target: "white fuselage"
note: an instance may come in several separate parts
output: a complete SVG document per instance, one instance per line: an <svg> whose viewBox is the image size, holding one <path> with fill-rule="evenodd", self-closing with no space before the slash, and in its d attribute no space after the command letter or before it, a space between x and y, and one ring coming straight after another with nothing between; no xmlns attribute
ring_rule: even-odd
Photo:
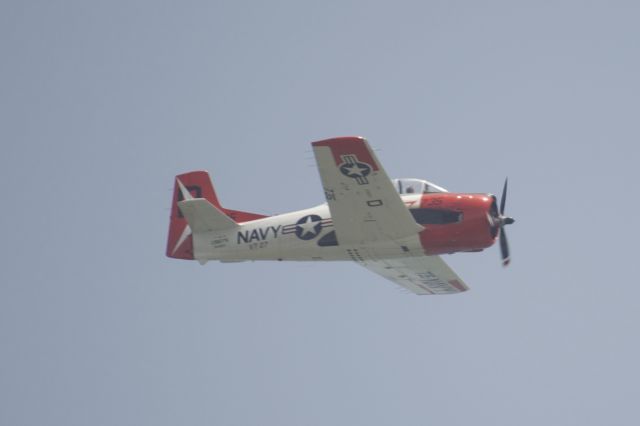
<svg viewBox="0 0 640 426"><path fill-rule="evenodd" d="M392 257L404 255L408 252L413 252L418 255L423 253L418 234L398 241L388 241L355 245L345 245L337 243L329 209L327 203L312 208L273 216L239 224L237 228L226 231L217 231L194 234L194 257L203 263L209 260L234 261L255 260L351 260L360 261L359 257ZM403 200L407 205L413 204L419 199L420 195L403 195Z"/></svg>

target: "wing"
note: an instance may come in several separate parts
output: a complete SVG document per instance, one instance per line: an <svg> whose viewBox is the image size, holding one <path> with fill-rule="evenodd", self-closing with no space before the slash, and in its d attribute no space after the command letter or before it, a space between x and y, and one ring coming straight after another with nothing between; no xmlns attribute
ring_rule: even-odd
<svg viewBox="0 0 640 426"><path fill-rule="evenodd" d="M338 240L340 244L362 244L380 241L393 241L415 234L423 229L413 218L400 197L386 173L365 139L358 137L345 137L313 142L313 149Z"/></svg>
<svg viewBox="0 0 640 426"><path fill-rule="evenodd" d="M463 292L469 289L459 276L438 256L425 256L386 259L368 260L359 263L368 269L415 293L420 295L443 294L451 294Z"/></svg>

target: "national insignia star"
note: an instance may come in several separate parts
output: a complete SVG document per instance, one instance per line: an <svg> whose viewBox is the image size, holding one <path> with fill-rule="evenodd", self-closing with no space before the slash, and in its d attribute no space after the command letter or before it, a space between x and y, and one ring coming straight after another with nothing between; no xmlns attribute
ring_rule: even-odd
<svg viewBox="0 0 640 426"><path fill-rule="evenodd" d="M315 235L316 233L315 227L319 224L319 221L313 221L311 217L312 216L308 216L303 223L298 223L297 225L301 230L300 237L303 238L307 236L309 234Z"/></svg>
<svg viewBox="0 0 640 426"><path fill-rule="evenodd" d="M363 176L363 170L367 170L365 169L367 168L359 166L357 163L346 167L347 173L351 176Z"/></svg>

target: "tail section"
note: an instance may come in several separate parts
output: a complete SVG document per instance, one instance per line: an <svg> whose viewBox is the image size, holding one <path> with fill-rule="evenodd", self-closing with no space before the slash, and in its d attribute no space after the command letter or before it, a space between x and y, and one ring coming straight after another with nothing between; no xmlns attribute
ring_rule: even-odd
<svg viewBox="0 0 640 426"><path fill-rule="evenodd" d="M193 241L192 232L205 232L212 229L229 229L240 223L267 217L263 215L223 208L220 204L210 179L209 174L205 171L194 171L176 176L174 187L166 255L173 258L184 259L194 259Z"/></svg>
<svg viewBox="0 0 640 426"><path fill-rule="evenodd" d="M190 198L179 202L178 207L185 217L193 233L228 230L238 227L238 224L205 199L198 199Z"/></svg>

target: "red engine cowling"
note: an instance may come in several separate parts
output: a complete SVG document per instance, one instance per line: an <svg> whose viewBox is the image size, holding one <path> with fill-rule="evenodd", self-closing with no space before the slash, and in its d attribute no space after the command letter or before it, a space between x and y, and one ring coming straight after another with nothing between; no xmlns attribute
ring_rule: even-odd
<svg viewBox="0 0 640 426"><path fill-rule="evenodd" d="M495 197L489 194L428 193L422 195L419 207L409 208L416 221L426 228L420 233L420 240L426 254L432 255L466 251L480 251L490 246L496 241L498 229L490 223L490 218L497 216L497 206Z"/></svg>

